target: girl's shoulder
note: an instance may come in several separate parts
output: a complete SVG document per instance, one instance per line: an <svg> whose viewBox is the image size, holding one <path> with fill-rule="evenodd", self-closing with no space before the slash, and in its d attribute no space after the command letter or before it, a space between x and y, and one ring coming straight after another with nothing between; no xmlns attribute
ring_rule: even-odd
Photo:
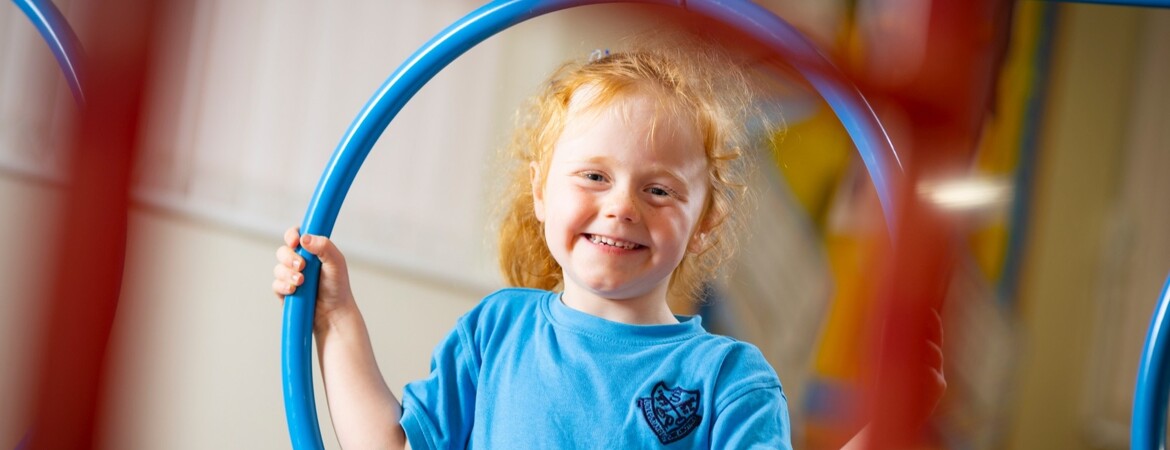
<svg viewBox="0 0 1170 450"><path fill-rule="evenodd" d="M507 287L499 289L483 298L480 303L509 302L526 301L539 299L556 294L550 291L532 288L514 287Z"/></svg>
<svg viewBox="0 0 1170 450"><path fill-rule="evenodd" d="M723 359L730 359L757 364L767 364L762 351L753 343L725 335L712 333L704 329L702 335L695 339L695 345L702 347L704 352Z"/></svg>
<svg viewBox="0 0 1170 450"><path fill-rule="evenodd" d="M779 377L775 369L756 345L730 337L708 333L691 353L692 357L707 360L699 362L700 366L718 368L715 374L717 385L723 386L726 393L761 388L775 388L782 390Z"/></svg>
<svg viewBox="0 0 1170 450"><path fill-rule="evenodd" d="M500 289L484 297L473 310L491 313L514 313L537 308L542 301L557 294L552 292L538 289L509 287Z"/></svg>
<svg viewBox="0 0 1170 450"><path fill-rule="evenodd" d="M493 328L502 324L508 324L536 317L541 303L556 294L549 291L525 288L505 288L496 291L486 296L460 319L461 324L475 328Z"/></svg>

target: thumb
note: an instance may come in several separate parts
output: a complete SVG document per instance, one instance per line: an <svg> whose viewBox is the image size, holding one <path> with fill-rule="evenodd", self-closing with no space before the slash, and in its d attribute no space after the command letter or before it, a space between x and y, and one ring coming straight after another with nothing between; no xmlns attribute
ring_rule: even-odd
<svg viewBox="0 0 1170 450"><path fill-rule="evenodd" d="M322 236L305 234L300 237L300 245L308 252L318 257L323 265L340 264L345 264L340 252L329 238Z"/></svg>

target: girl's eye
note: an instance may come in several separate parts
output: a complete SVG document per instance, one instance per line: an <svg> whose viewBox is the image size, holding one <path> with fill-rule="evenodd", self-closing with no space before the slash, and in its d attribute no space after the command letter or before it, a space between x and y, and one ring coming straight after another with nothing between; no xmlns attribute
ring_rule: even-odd
<svg viewBox="0 0 1170 450"><path fill-rule="evenodd" d="M601 174L597 173L586 173L582 175L588 180L598 182L602 182L606 181L605 176Z"/></svg>
<svg viewBox="0 0 1170 450"><path fill-rule="evenodd" d="M657 196L671 196L672 192L666 189L659 187L650 187L645 191L652 195Z"/></svg>

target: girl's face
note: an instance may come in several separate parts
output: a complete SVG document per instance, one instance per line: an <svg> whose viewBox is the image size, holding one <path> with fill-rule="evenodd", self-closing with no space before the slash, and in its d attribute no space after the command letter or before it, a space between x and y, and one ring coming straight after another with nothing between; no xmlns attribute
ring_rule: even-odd
<svg viewBox="0 0 1170 450"><path fill-rule="evenodd" d="M593 95L587 88L572 96L565 128L556 143L542 188L537 164L532 167L536 216L542 221L549 250L563 270L566 298L571 295L614 300L647 300L646 307L654 307L656 301L664 305L670 277L689 248L697 249L697 229L708 195L706 154L696 128L657 109L653 98L643 94L628 95L600 108L586 109Z"/></svg>

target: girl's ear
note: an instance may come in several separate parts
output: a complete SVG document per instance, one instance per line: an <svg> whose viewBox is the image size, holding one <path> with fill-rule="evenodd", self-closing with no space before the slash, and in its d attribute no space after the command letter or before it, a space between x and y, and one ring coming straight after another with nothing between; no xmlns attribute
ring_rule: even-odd
<svg viewBox="0 0 1170 450"><path fill-rule="evenodd" d="M544 209L543 192L539 165L535 161L530 163L530 183L532 191L533 205L535 215L539 222L544 222L545 213Z"/></svg>
<svg viewBox="0 0 1170 450"><path fill-rule="evenodd" d="M708 233L704 231L699 231L693 234L688 244L687 251L693 254L701 254L708 248Z"/></svg>
<svg viewBox="0 0 1170 450"><path fill-rule="evenodd" d="M686 251L695 254L700 254L708 250L713 243L712 231L721 220L718 213L713 208L709 208L707 212L702 215L697 229L692 235Z"/></svg>
<svg viewBox="0 0 1170 450"><path fill-rule="evenodd" d="M710 221L705 219L701 220L699 228L693 233L687 247L687 252L698 255L704 252L710 247Z"/></svg>

